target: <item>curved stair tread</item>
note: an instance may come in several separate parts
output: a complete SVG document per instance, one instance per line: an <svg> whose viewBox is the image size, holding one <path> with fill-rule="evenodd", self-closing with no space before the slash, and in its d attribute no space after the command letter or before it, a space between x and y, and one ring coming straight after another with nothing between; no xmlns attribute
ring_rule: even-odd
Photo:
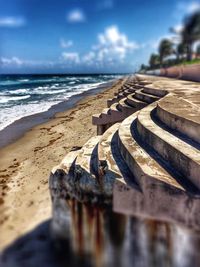
<svg viewBox="0 0 200 267"><path fill-rule="evenodd" d="M189 157L200 165L200 150L184 142L180 139L175 136L171 133L165 130L164 130L160 127L153 121L151 117L151 113L155 108L155 104L146 107L142 110L140 112L138 116L138 122L146 128L150 132L158 137L158 138L163 140L171 146L178 150L182 153Z"/></svg>
<svg viewBox="0 0 200 267"><path fill-rule="evenodd" d="M129 104L133 104L135 107L139 105L141 105L146 106L147 104L147 102L145 102L136 98L135 97L135 93L134 93L132 94L131 94L127 96L127 102L128 100Z"/></svg>
<svg viewBox="0 0 200 267"><path fill-rule="evenodd" d="M104 108L101 113L92 115L92 123L94 123L95 125L96 121L97 121L103 117L101 116L103 116L107 115L105 116L109 115L110 109L111 108Z"/></svg>
<svg viewBox="0 0 200 267"><path fill-rule="evenodd" d="M168 113L176 116L183 119L183 120L187 120L195 123L199 125L200 128L200 112L199 108L196 107L196 105L193 105L181 98L181 102L179 97L178 101L176 101L175 97L170 95L164 98L166 99L163 101L158 102L158 107L159 107L164 110ZM189 110L190 112L187 111Z"/></svg>
<svg viewBox="0 0 200 267"><path fill-rule="evenodd" d="M172 165L180 171L184 175L189 178L190 177L193 183L198 187L200 183L198 182L199 178L200 168L200 151L196 148L178 138L171 133L165 130L155 123L152 118L151 113L156 107L156 103L148 106L139 112L137 126L139 133L143 138L144 142L147 142L151 147L153 144L153 149L157 151L165 160L171 161ZM178 158L175 157L175 155L165 150L166 148L171 150L178 155ZM184 162L185 159L187 159L187 163L190 166L186 166ZM165 144L165 149L161 146L161 141L164 146ZM145 133L149 134L150 138L147 139L147 135Z"/></svg>
<svg viewBox="0 0 200 267"><path fill-rule="evenodd" d="M119 98L123 98L124 97L123 93L120 93L118 94L117 95L118 100Z"/></svg>
<svg viewBox="0 0 200 267"><path fill-rule="evenodd" d="M164 101L158 101L156 110L156 114L160 121L165 124L171 129L176 130L181 134L182 134L191 139L191 141L194 141L200 144L200 112L199 108L196 108L196 106L189 103L183 99L176 101L174 95L167 95L169 96L165 97Z"/></svg>
<svg viewBox="0 0 200 267"><path fill-rule="evenodd" d="M122 108L132 109L135 108L127 103L127 98L126 97L122 99L119 101L119 105L121 109Z"/></svg>
<svg viewBox="0 0 200 267"><path fill-rule="evenodd" d="M135 176L136 177L138 177L138 172L140 177L150 177L164 183L174 187L181 190L185 191L185 190L182 185L177 182L164 168L145 151L138 143L132 134L132 128L131 130L132 124L135 120L136 122L138 112L130 116L122 122L119 128L119 137L120 141L125 149L126 153L129 152L127 153L131 156L127 158L126 162L129 167ZM126 155L124 155L125 160L126 159ZM140 182L138 179L138 183L140 184Z"/></svg>
<svg viewBox="0 0 200 267"><path fill-rule="evenodd" d="M118 112L119 110L118 111L118 106L119 104L118 103L114 103L110 106L110 110L113 111L114 111Z"/></svg>
<svg viewBox="0 0 200 267"><path fill-rule="evenodd" d="M148 93L144 92L144 88L139 92L142 93L144 95L149 96L155 99L155 100L159 100L160 98L161 97L150 93Z"/></svg>
<svg viewBox="0 0 200 267"><path fill-rule="evenodd" d="M66 174L68 173L72 165L75 161L77 157L80 152L81 149L74 151L70 151L64 158L59 165L58 165L54 167L53 168L51 172L53 174L59 169L60 169L64 170Z"/></svg>
<svg viewBox="0 0 200 267"><path fill-rule="evenodd" d="M130 94L129 89L127 89L124 91L124 95L126 95L126 96Z"/></svg>
<svg viewBox="0 0 200 267"><path fill-rule="evenodd" d="M148 94L143 92L143 89L139 89L141 90L137 90L135 93L135 96L138 97L142 96L141 97L149 98L149 100L154 101L158 100L161 98L154 95Z"/></svg>
<svg viewBox="0 0 200 267"><path fill-rule="evenodd" d="M116 123L108 129L102 136L99 142L98 149L98 155L99 161L107 161L108 166L109 170L110 170L117 175L115 176L122 178L121 172L120 171L113 157L111 150L111 142L114 135L117 130L118 130L120 123Z"/></svg>
<svg viewBox="0 0 200 267"><path fill-rule="evenodd" d="M104 108L101 113L102 114L107 114L105 115L109 114L110 109L108 108Z"/></svg>
<svg viewBox="0 0 200 267"><path fill-rule="evenodd" d="M139 83L144 86L146 85L150 85L152 83L150 81L144 80L140 80L140 82Z"/></svg>
<svg viewBox="0 0 200 267"><path fill-rule="evenodd" d="M92 124L96 124L97 122L101 117L101 113L97 114L92 115Z"/></svg>
<svg viewBox="0 0 200 267"><path fill-rule="evenodd" d="M95 136L89 139L87 143L82 147L77 157L76 162L76 166L78 165L87 172L90 173L91 169L90 170L91 164L91 157L93 152L101 137L100 135L96 136ZM95 177L94 175L91 176Z"/></svg>
<svg viewBox="0 0 200 267"><path fill-rule="evenodd" d="M143 88L143 92L147 94L151 94L151 95L159 97L159 98L164 96L169 92L166 90L154 87L150 87L146 86Z"/></svg>
<svg viewBox="0 0 200 267"><path fill-rule="evenodd" d="M103 162L104 170L104 175L107 174L110 180L111 179L117 180L126 185L128 184L128 185L141 192L141 190L137 182L126 163L121 154L119 149L118 142L118 129L121 123L117 123L112 126L103 134L98 146L99 168Z"/></svg>
<svg viewBox="0 0 200 267"><path fill-rule="evenodd" d="M132 87L128 89L129 94L134 93L136 93L134 92L138 89Z"/></svg>
<svg viewBox="0 0 200 267"><path fill-rule="evenodd" d="M136 85L135 83L135 87L137 90L141 90L145 87L144 86L137 83Z"/></svg>

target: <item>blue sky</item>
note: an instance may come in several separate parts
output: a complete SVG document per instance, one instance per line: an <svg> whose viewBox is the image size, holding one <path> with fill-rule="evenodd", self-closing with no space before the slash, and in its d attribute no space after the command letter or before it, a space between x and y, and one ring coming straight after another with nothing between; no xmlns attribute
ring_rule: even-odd
<svg viewBox="0 0 200 267"><path fill-rule="evenodd" d="M172 26L181 27L182 20L184 16L194 11L200 7L199 1L194 0L98 0L6 0L0 0L0 73L91 73L132 72L138 68L141 63L147 63L150 53L155 52L160 39L164 37L171 37L168 29Z"/></svg>

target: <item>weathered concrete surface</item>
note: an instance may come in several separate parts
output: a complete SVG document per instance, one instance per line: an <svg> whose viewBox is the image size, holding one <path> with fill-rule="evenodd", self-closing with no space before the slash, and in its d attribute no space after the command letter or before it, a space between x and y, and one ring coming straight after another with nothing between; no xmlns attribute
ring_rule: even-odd
<svg viewBox="0 0 200 267"><path fill-rule="evenodd" d="M147 74L154 75L162 76L166 77L179 79L191 81L198 82L200 81L200 64L193 64L191 65L183 65L166 68L159 69L157 70L147 71Z"/></svg>
<svg viewBox="0 0 200 267"><path fill-rule="evenodd" d="M177 100L172 96L168 95L165 99L165 101L162 101L158 102L157 108L156 110L156 114L160 120L170 128L174 130L176 130L184 134L189 137L193 140L199 143L200 143L200 111L199 106L192 104L191 104L185 99L177 99L180 101L175 101Z"/></svg>
<svg viewBox="0 0 200 267"><path fill-rule="evenodd" d="M110 107L98 115L93 116L93 122L98 125L98 134L103 135L97 137L95 142L90 141L89 150L87 143L83 149L86 153L78 153L78 159L72 164L71 181L71 189L65 188L67 196L83 201L99 202L113 205L114 210L127 214L147 216L163 220L176 221L200 230L200 136L200 118L199 114L200 100L200 85L197 83L172 79L141 75L129 77L123 85L117 89L118 95L108 102ZM54 179L58 181L63 168L58 172L54 170ZM64 182L69 184L67 176L63 176ZM126 97L121 99L123 94L124 90ZM77 180L76 172L80 174ZM73 192L72 188L79 188Z"/></svg>

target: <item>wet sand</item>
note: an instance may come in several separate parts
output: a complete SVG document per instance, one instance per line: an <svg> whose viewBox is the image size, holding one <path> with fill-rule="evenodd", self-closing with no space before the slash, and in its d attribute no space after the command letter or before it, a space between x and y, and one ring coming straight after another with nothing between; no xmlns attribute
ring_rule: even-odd
<svg viewBox="0 0 200 267"><path fill-rule="evenodd" d="M51 217L51 204L48 187L48 182L49 174L53 166L57 165L68 152L75 146L81 147L88 139L96 134L96 127L92 125L91 118L93 114L101 112L106 106L106 100L114 95L117 89L117 86L102 90L99 94L88 96L78 102L74 107L63 112L57 113L54 118L47 122L34 127L27 132L18 140L4 147L0 151L0 211L1 215L0 220L0 250L12 242L18 237L34 228L38 224Z"/></svg>

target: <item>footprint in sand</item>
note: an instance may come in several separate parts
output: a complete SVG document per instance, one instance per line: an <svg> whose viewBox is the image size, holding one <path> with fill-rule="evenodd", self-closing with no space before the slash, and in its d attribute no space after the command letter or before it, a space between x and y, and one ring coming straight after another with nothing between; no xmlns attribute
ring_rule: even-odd
<svg viewBox="0 0 200 267"><path fill-rule="evenodd" d="M5 169L1 170L0 169L0 173L8 171Z"/></svg>
<svg viewBox="0 0 200 267"><path fill-rule="evenodd" d="M0 198L0 205L4 204L4 202L3 198Z"/></svg>

